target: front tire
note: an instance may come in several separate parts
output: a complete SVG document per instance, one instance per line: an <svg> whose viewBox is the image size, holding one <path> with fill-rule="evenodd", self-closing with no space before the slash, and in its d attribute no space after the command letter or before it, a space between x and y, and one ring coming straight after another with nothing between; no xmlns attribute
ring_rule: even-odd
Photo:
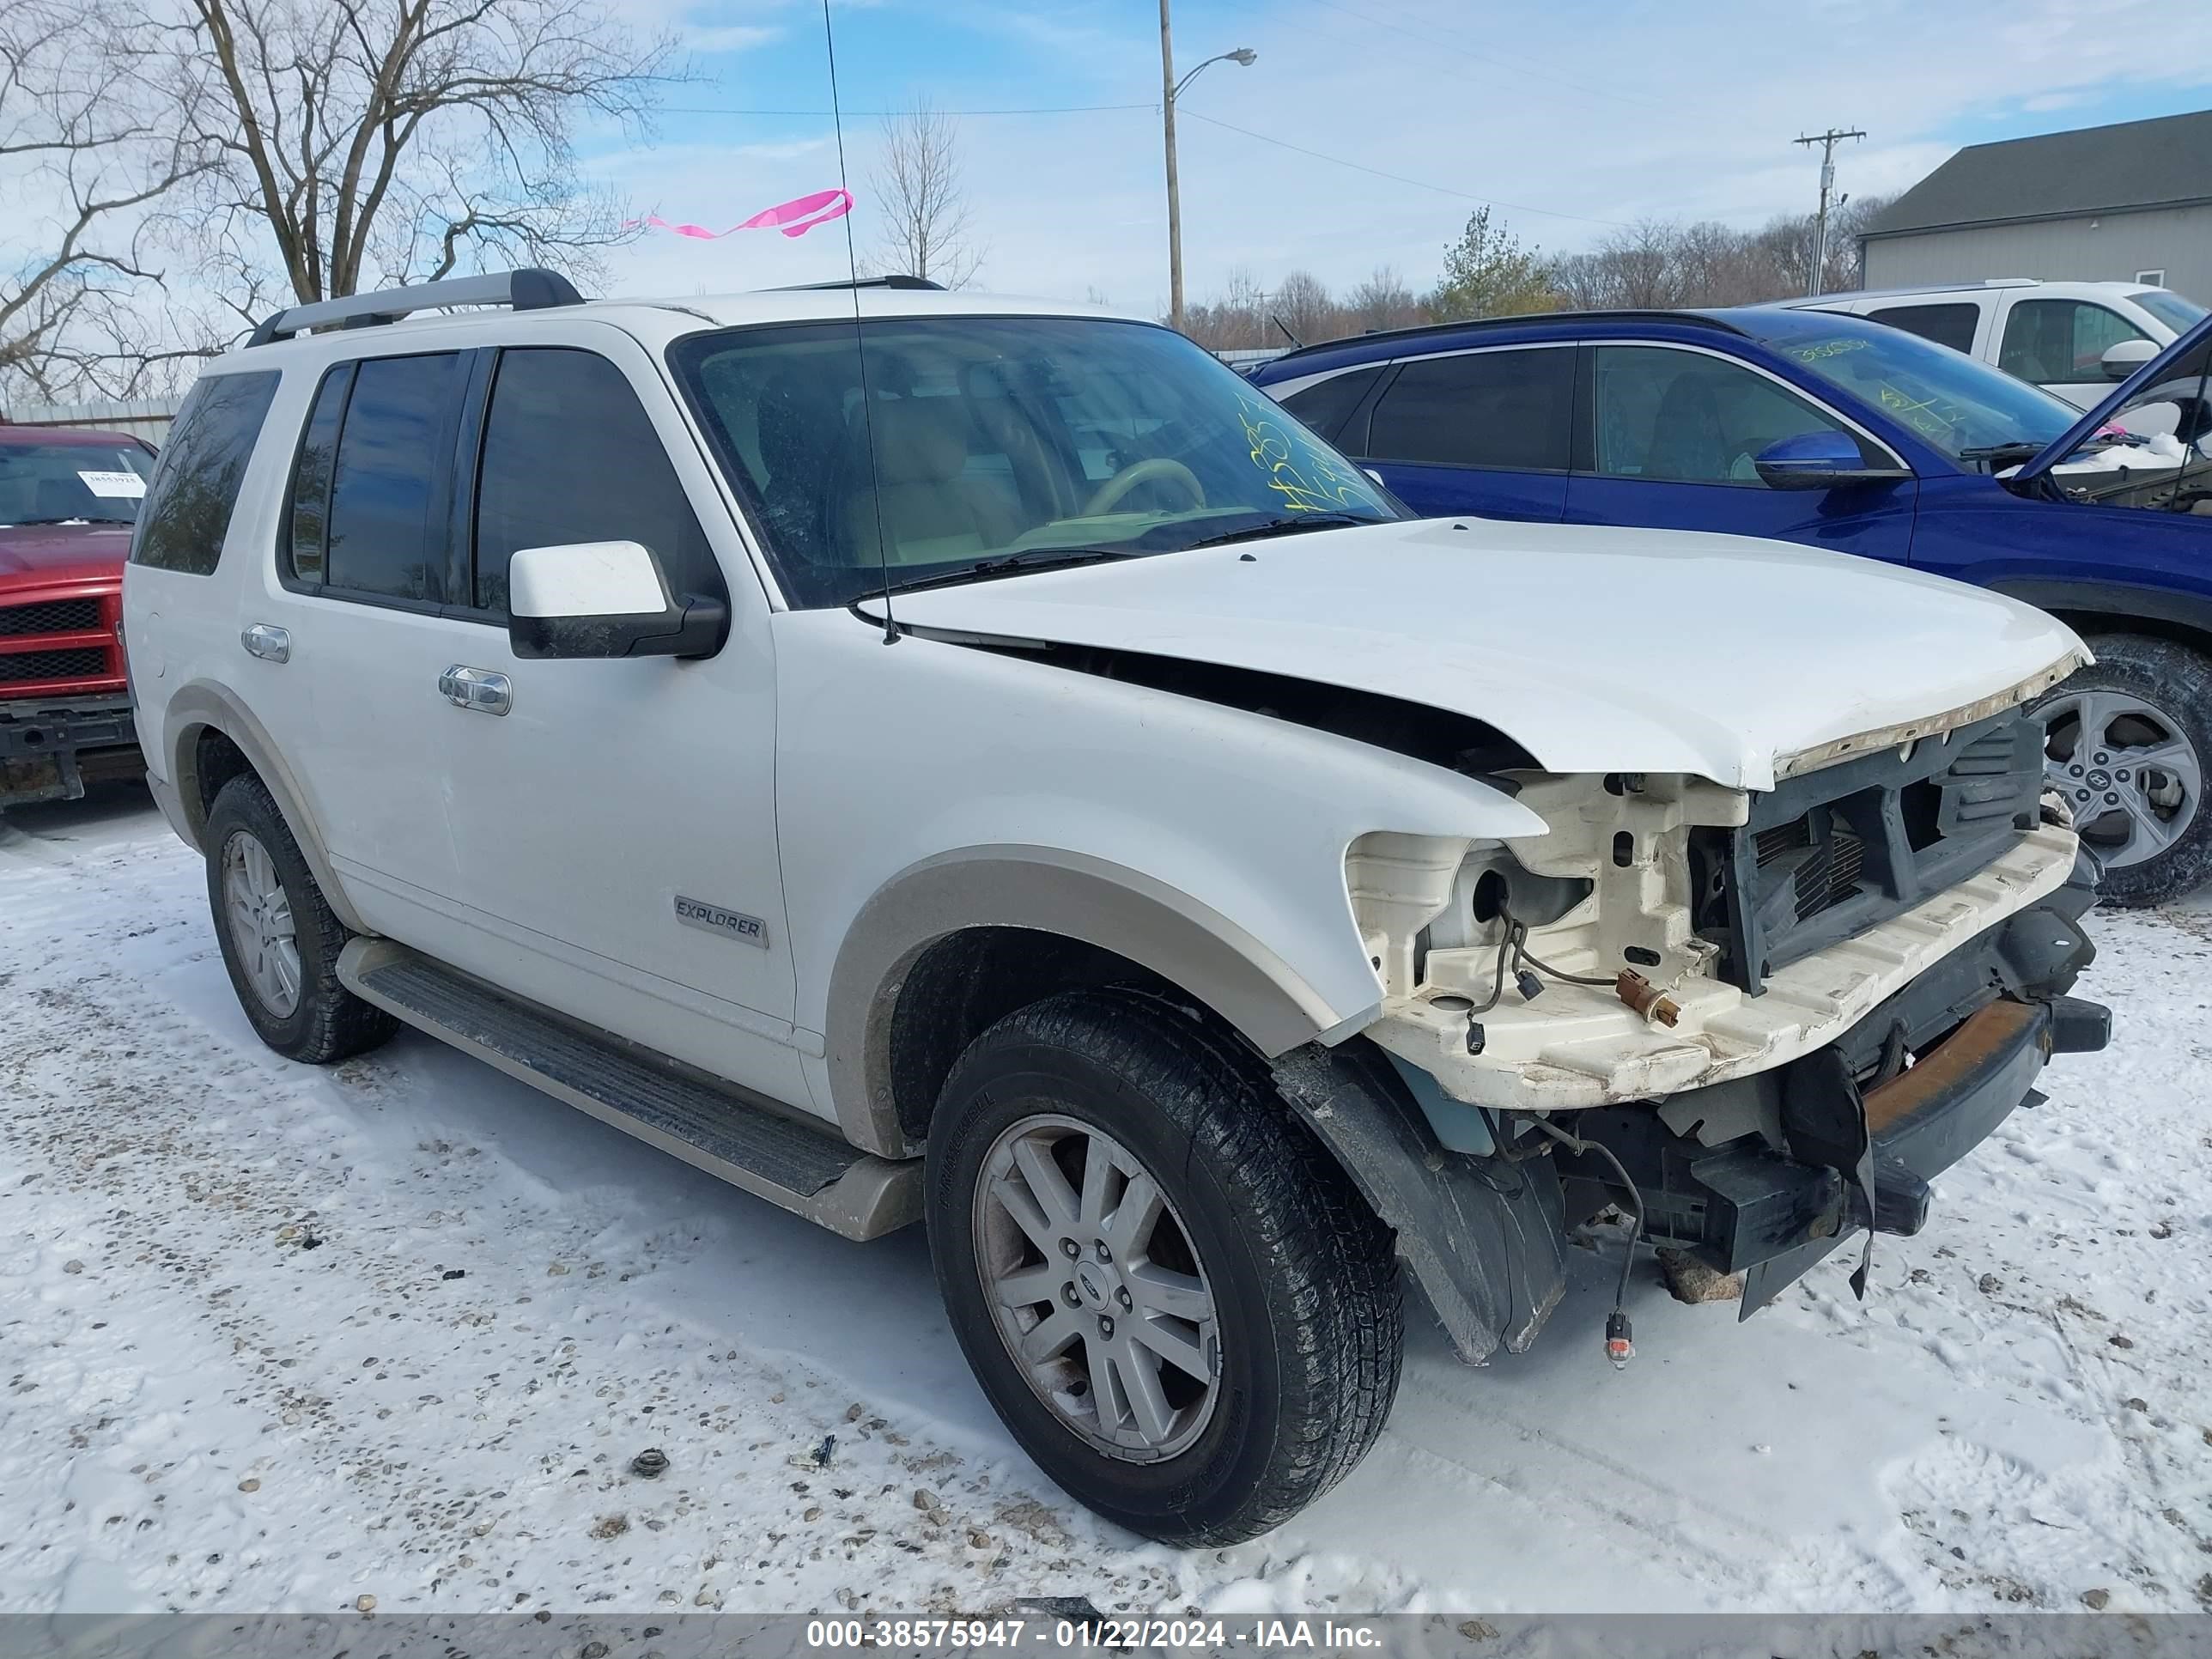
<svg viewBox="0 0 2212 1659"><path fill-rule="evenodd" d="M259 780L247 774L229 780L216 795L205 824L210 902L223 959L243 1011L265 1044L284 1057L310 1064L327 1063L375 1048L398 1030L392 1016L354 995L337 979L336 960L349 934L320 891L271 795Z"/></svg>
<svg viewBox="0 0 2212 1659"><path fill-rule="evenodd" d="M1231 1039L1158 999L1133 992L1090 990L1060 994L1012 1013L972 1042L944 1085L930 1134L927 1217L939 1281L955 1332L986 1393L1018 1442L1059 1485L1090 1508L1129 1529L1176 1546L1226 1546L1270 1529L1320 1497L1354 1467L1379 1434L1398 1383L1402 1334L1400 1283L1391 1236L1273 1088L1263 1066Z"/></svg>
<svg viewBox="0 0 2212 1659"><path fill-rule="evenodd" d="M2156 905L2184 897L2212 878L2212 806L2203 798L2208 769L2212 769L2212 661L2184 645L2136 635L2107 635L2087 641L2098 661L2069 678L2033 711L2045 723L2046 782L2065 798L2084 842L2105 865L2099 890L2102 901L2124 907Z"/></svg>

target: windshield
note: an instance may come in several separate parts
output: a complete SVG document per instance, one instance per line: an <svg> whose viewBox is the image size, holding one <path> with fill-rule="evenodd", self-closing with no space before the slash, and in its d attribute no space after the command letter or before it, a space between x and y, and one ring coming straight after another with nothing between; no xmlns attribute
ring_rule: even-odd
<svg viewBox="0 0 2212 1659"><path fill-rule="evenodd" d="M2136 293L2131 296L2135 302L2172 329L2177 336L2185 332L2209 314L2206 307L2171 291L2163 289L2151 289Z"/></svg>
<svg viewBox="0 0 2212 1659"><path fill-rule="evenodd" d="M1774 350L1892 418L1954 460L1971 465L1980 453L2003 446L2025 445L2030 453L2063 434L2081 411L2039 389L1969 356L1897 328L1863 325L1813 334L1791 333L1767 342Z"/></svg>
<svg viewBox="0 0 2212 1659"><path fill-rule="evenodd" d="M0 443L0 526L75 521L135 523L155 457L137 443L108 444Z"/></svg>
<svg viewBox="0 0 2212 1659"><path fill-rule="evenodd" d="M988 561L1014 559L1005 569L1051 562L1054 552L1138 556L1178 551L1219 539L1401 517L1377 486L1270 399L1184 337L1149 324L1050 318L878 318L864 323L866 391L854 323L739 328L686 337L670 348L671 363L761 534L794 605L841 605L884 586L959 577Z"/></svg>

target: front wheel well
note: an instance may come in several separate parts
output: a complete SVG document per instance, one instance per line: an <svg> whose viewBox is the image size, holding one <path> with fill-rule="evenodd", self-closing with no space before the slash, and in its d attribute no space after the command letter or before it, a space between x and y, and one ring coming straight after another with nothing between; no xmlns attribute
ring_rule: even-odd
<svg viewBox="0 0 2212 1659"><path fill-rule="evenodd" d="M1148 992L1206 1012L1194 1000L1161 975L1109 949L1053 933L1012 926L976 926L946 935L928 945L908 968L891 1012L889 1031L889 1074L899 1127L911 1144L925 1141L939 1093L956 1061L977 1036L1018 1010L1064 991L1115 985Z"/></svg>
<svg viewBox="0 0 2212 1659"><path fill-rule="evenodd" d="M2212 633L2182 621L2165 617L2051 608L2049 613L2093 643L2097 635L2130 635L2165 640L2212 659Z"/></svg>

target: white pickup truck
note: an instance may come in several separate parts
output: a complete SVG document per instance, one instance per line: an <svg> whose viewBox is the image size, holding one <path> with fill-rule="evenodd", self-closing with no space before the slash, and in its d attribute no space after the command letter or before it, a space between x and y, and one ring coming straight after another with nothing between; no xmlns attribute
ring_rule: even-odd
<svg viewBox="0 0 2212 1659"><path fill-rule="evenodd" d="M209 368L179 416L139 524L124 597L131 680L152 787L176 831L204 853L216 933L245 1012L279 1054L323 1063L413 1025L743 1188L860 1239L925 1219L953 1328L1013 1436L1069 1492L1122 1524L1185 1545L1250 1537L1327 1491L1378 1435L1399 1375L1401 1285L1409 1282L1468 1362L1527 1348L1564 1292L1569 1231L1619 1204L1641 1234L1745 1275L1748 1313L1853 1234L1917 1231L1936 1175L2021 1104L2051 1054L2104 1045L2106 1011L2070 998L2094 874L2042 785L2041 738L2021 710L2085 659L2066 628L2006 598L1808 549L1713 535L1413 520L1282 410L1167 329L1066 305L940 293L908 281L684 301L583 302L560 277L528 271L296 307Z"/></svg>

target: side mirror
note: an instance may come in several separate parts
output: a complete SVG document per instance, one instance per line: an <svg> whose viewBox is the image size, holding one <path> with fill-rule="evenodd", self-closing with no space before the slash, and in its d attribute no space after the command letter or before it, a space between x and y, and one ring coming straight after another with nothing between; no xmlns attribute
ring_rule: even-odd
<svg viewBox="0 0 2212 1659"><path fill-rule="evenodd" d="M1848 484L1899 480L1908 475L1899 470L1868 466L1856 441L1843 432L1822 431L1798 434L1779 440L1759 453L1753 463L1759 477L1771 489L1799 490L1826 489Z"/></svg>
<svg viewBox="0 0 2212 1659"><path fill-rule="evenodd" d="M508 569L510 646L518 659L710 656L720 648L729 629L728 608L719 599L672 593L655 554L636 541L613 541L552 545L516 550Z"/></svg>
<svg viewBox="0 0 2212 1659"><path fill-rule="evenodd" d="M2148 339L2137 338L2117 343L2101 354L2100 365L2106 378L2115 382L2123 381L2159 354L2160 348Z"/></svg>

